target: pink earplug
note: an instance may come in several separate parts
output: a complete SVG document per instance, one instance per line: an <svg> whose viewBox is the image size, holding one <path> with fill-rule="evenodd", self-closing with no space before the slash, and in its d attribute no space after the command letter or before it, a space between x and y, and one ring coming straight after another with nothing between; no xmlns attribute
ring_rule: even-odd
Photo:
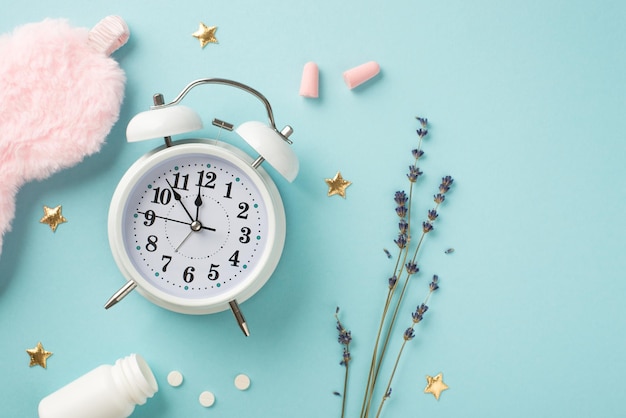
<svg viewBox="0 0 626 418"><path fill-rule="evenodd" d="M375 76L380 72L380 67L378 63L374 61L370 61L346 71L342 74L345 82L350 89L352 89L369 80Z"/></svg>
<svg viewBox="0 0 626 418"><path fill-rule="evenodd" d="M314 98L318 98L319 76L319 70L317 64L313 62L309 62L304 65L301 82L299 94L304 97Z"/></svg>

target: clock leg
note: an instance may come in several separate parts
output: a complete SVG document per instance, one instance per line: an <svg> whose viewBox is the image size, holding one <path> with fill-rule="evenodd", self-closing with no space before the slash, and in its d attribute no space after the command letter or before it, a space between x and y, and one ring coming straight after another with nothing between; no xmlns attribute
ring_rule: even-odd
<svg viewBox="0 0 626 418"><path fill-rule="evenodd" d="M105 305L104 304L105 309L108 309L116 304L120 301L132 291L136 288L137 284L132 280L130 280L121 288L107 301Z"/></svg>
<svg viewBox="0 0 626 418"><path fill-rule="evenodd" d="M233 313L241 329L246 337L250 335L248 327L245 318L242 313L236 300L233 300L229 302L229 303L231 310Z"/></svg>

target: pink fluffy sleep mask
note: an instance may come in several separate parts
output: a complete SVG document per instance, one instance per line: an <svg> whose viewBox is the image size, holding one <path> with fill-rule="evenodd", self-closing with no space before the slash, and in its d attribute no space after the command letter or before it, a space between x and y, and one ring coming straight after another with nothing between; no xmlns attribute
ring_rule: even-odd
<svg viewBox="0 0 626 418"><path fill-rule="evenodd" d="M77 164L86 156L97 152L118 118L124 92L125 76L117 62L109 56L127 42L129 35L127 24L118 16L108 16L91 29L71 27L65 20L50 19L17 27L12 33L0 36L0 179L0 253L2 248L2 237L10 228L15 210L15 196L20 186L33 179L41 180L62 169Z"/></svg>

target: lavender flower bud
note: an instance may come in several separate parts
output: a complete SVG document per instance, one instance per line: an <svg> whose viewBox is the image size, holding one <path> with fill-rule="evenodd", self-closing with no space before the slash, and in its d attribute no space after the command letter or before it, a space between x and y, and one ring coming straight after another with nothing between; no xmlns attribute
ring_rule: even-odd
<svg viewBox="0 0 626 418"><path fill-rule="evenodd" d="M417 273L419 270L419 269L416 263L410 261L405 265L407 273L409 275Z"/></svg>
<svg viewBox="0 0 626 418"><path fill-rule="evenodd" d="M445 199L445 195L444 195L440 193L435 195L434 196L434 202L437 204L441 204Z"/></svg>
<svg viewBox="0 0 626 418"><path fill-rule="evenodd" d="M430 284L429 285L430 291L433 292L439 288L438 281L438 277L437 275L433 275L433 278Z"/></svg>
<svg viewBox="0 0 626 418"><path fill-rule="evenodd" d="M422 174L423 174L416 165L410 165L409 168L409 172L407 176L410 182L416 182L417 178Z"/></svg>
<svg viewBox="0 0 626 418"><path fill-rule="evenodd" d="M414 312L410 315L412 315L413 323L416 324L420 322L423 318L423 316L428 309L428 306L422 303L422 304L417 307L415 312Z"/></svg>
<svg viewBox="0 0 626 418"><path fill-rule="evenodd" d="M390 397L392 392L392 388L390 387L386 393L385 392L384 398L386 398L386 399Z"/></svg>
<svg viewBox="0 0 626 418"><path fill-rule="evenodd" d="M396 191L395 194L394 199L397 205L400 206L405 206L408 200L408 197L404 191Z"/></svg>
<svg viewBox="0 0 626 418"><path fill-rule="evenodd" d="M351 356L349 350L348 352L347 348L344 348L343 353L342 360L340 363L340 365L345 366L347 367L350 360L351 360Z"/></svg>
<svg viewBox="0 0 626 418"><path fill-rule="evenodd" d="M448 190L449 192L450 187L454 181L452 177L448 175L442 178L442 181L439 187L439 190L441 194L445 194Z"/></svg>
<svg viewBox="0 0 626 418"><path fill-rule="evenodd" d="M406 234L401 234L403 233L399 234L398 239L394 240L394 241L399 248L402 249L406 247L408 241L407 238Z"/></svg>
<svg viewBox="0 0 626 418"><path fill-rule="evenodd" d="M419 323L423 318L423 315L421 314L416 313L418 312L414 312L412 313L413 323L415 324Z"/></svg>
<svg viewBox="0 0 626 418"><path fill-rule="evenodd" d="M396 207L396 213L400 218L404 218L407 216L408 210L406 206L400 206Z"/></svg>
<svg viewBox="0 0 626 418"><path fill-rule="evenodd" d="M389 287L391 289L392 289L396 286L397 280L397 276L395 275L388 279Z"/></svg>
<svg viewBox="0 0 626 418"><path fill-rule="evenodd" d="M424 151L419 149L413 149L412 152L413 157L417 160L423 156L424 155Z"/></svg>
<svg viewBox="0 0 626 418"><path fill-rule="evenodd" d="M425 234L428 233L433 230L433 225L429 222L424 222L422 223L423 227L423 231Z"/></svg>
<svg viewBox="0 0 626 418"><path fill-rule="evenodd" d="M420 128L416 130L417 134L420 138L421 140L424 137L428 134L428 131L429 130Z"/></svg>
<svg viewBox="0 0 626 418"><path fill-rule="evenodd" d="M424 128L426 127L428 122L427 118L424 118L416 116L415 118L419 121L422 127Z"/></svg>
<svg viewBox="0 0 626 418"><path fill-rule="evenodd" d="M409 341L413 339L415 335L414 329L411 327L410 327L406 329L404 333L404 340Z"/></svg>
<svg viewBox="0 0 626 418"><path fill-rule="evenodd" d="M339 343L343 345L348 345L351 341L351 331L346 330L342 328L340 330L338 326L339 331L338 340Z"/></svg>
<svg viewBox="0 0 626 418"><path fill-rule="evenodd" d="M405 236L408 232L408 223L403 217L399 222L398 226L399 228L400 234L405 234Z"/></svg>
<svg viewBox="0 0 626 418"><path fill-rule="evenodd" d="M433 222L434 221L437 219L438 215L437 211L434 209L432 209L428 211L428 217L429 221Z"/></svg>

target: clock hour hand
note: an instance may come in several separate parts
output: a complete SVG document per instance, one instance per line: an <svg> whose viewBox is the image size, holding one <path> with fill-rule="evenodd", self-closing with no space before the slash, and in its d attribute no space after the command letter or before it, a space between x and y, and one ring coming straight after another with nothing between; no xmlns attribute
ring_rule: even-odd
<svg viewBox="0 0 626 418"><path fill-rule="evenodd" d="M202 185L200 184L199 183L198 190L198 194L194 202L194 203L196 207L196 214L195 221L198 222L199 220L199 210L203 203L201 192Z"/></svg>
<svg viewBox="0 0 626 418"><path fill-rule="evenodd" d="M185 206L182 201L181 195L173 188L169 181L170 180L165 179L172 192L175 200L177 200L181 205L191 220L192 222L197 220L192 217L192 216Z"/></svg>

